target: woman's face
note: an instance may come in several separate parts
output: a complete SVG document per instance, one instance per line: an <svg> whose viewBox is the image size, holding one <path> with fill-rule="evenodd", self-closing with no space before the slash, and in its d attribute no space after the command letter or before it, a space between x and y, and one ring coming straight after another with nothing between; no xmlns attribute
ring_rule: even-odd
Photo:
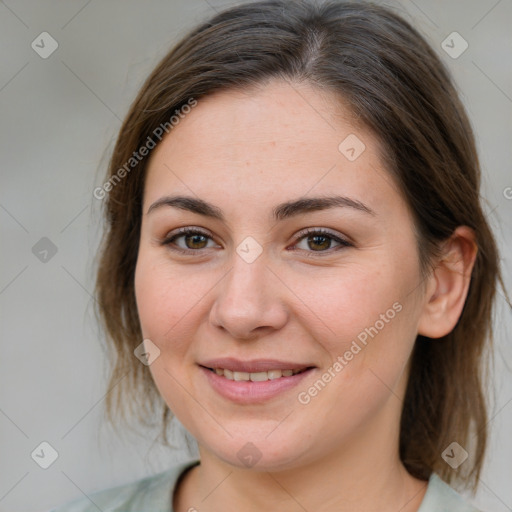
<svg viewBox="0 0 512 512"><path fill-rule="evenodd" d="M152 153L145 185L141 234L135 279L137 306L147 350L156 357L149 367L158 389L173 412L205 451L234 466L285 469L363 447L395 451L408 363L425 300L412 219L407 206L379 156L378 142L370 132L355 125L333 98L308 86L276 81L249 92L224 91L199 100ZM338 197L320 208L317 200ZM278 370L308 370L292 375ZM189 228L197 233L181 234L179 228ZM205 367L229 370L219 374ZM188 200L171 201L178 196Z"/></svg>

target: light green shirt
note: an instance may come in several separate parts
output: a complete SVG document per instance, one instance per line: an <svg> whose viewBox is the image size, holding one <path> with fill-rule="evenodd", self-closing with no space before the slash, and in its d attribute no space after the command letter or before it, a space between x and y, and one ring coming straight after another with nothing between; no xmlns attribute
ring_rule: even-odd
<svg viewBox="0 0 512 512"><path fill-rule="evenodd" d="M166 471L126 484L90 493L88 497L82 497L50 511L49 512L107 512L173 512L172 499L178 478L189 468L198 464L200 459L194 458L174 465ZM418 512L482 512L469 504L453 489L433 473L429 480L427 490Z"/></svg>

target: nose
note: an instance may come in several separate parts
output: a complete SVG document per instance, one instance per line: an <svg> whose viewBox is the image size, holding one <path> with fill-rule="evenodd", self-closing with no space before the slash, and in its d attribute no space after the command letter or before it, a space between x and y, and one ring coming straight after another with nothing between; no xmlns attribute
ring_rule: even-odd
<svg viewBox="0 0 512 512"><path fill-rule="evenodd" d="M270 333L283 327L288 320L288 313L282 297L284 287L281 282L267 265L267 261L262 255L250 264L235 253L233 257L233 264L231 269L220 282L217 288L218 294L212 306L210 314L210 320L214 326L224 329L235 339L253 339Z"/></svg>

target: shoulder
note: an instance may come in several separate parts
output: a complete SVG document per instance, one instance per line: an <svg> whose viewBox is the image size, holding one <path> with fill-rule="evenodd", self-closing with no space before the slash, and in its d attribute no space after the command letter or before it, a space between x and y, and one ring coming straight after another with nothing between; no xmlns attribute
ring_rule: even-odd
<svg viewBox="0 0 512 512"><path fill-rule="evenodd" d="M436 474L432 472L428 485L426 493L418 512L483 512L476 508L465 500L462 496L446 483Z"/></svg>
<svg viewBox="0 0 512 512"><path fill-rule="evenodd" d="M48 512L99 512L127 512L145 510L150 510L154 512L172 511L172 494L177 481L181 474L190 467L198 463L198 459L192 459L184 462L177 463L166 470L151 476L146 477L121 485L93 492L51 510Z"/></svg>

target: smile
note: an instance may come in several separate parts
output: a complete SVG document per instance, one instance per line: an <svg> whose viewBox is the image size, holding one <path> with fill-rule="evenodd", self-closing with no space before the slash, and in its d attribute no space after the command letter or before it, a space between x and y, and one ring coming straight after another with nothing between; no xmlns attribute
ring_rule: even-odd
<svg viewBox="0 0 512 512"><path fill-rule="evenodd" d="M238 381L246 381L259 382L278 379L284 377L291 377L308 369L305 368L290 370L281 370L279 369L266 371L252 372L234 371L222 368L207 368L211 371L216 373L217 375L222 376L229 380Z"/></svg>
<svg viewBox="0 0 512 512"><path fill-rule="evenodd" d="M316 367L311 366L301 367L296 364L290 368L279 369L276 362L270 364L266 361L258 365L246 363L246 368L240 368L240 363L237 370L221 367L217 364L211 366L198 365L207 385L216 393L229 401L240 405L261 404L272 399L276 399L280 396L284 396L315 372ZM274 366L274 368L263 371L264 367Z"/></svg>

